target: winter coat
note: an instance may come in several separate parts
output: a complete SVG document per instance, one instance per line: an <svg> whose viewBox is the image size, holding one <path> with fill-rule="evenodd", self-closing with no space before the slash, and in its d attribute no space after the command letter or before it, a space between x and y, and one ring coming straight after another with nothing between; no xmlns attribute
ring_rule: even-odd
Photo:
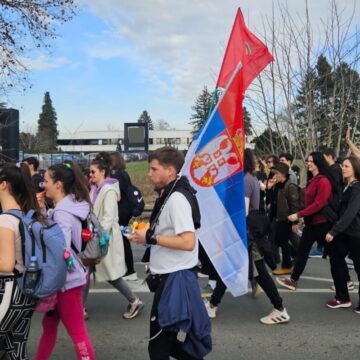
<svg viewBox="0 0 360 360"><path fill-rule="evenodd" d="M334 237L342 233L351 236L360 238L360 182L357 181L345 188L342 198L340 206L340 217L330 232Z"/></svg>
<svg viewBox="0 0 360 360"><path fill-rule="evenodd" d="M105 231L109 232L110 240L108 253L106 256L96 268L96 276L99 281L104 281L115 280L123 276L127 271L125 263L123 241L118 222L118 201L120 198L120 193L118 181L114 179L107 178L105 183L102 185L100 190L93 187L90 194L92 199L94 198L94 191L97 191L96 199L93 205L94 209L93 210Z"/></svg>
<svg viewBox="0 0 360 360"><path fill-rule="evenodd" d="M299 191L297 185L293 184L289 177L284 183L275 185L279 187L277 192L276 211L276 221L287 221L288 216L294 213L296 213L300 210L299 205Z"/></svg>

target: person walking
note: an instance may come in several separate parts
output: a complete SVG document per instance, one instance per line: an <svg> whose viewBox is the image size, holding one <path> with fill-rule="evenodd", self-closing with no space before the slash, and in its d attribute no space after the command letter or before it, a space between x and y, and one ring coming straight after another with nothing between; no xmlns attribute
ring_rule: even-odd
<svg viewBox="0 0 360 360"><path fill-rule="evenodd" d="M265 218L268 223L268 220L265 214L259 214L260 194L260 188L258 180L254 174L255 166L255 159L251 149L245 149L244 157L245 187L245 201L247 218L249 245L250 267L252 273L249 274L250 278L254 277L257 282L270 300L274 308L270 314L260 319L261 324L271 325L289 322L290 317L286 309L283 305L283 301L272 278L267 271L264 259L264 255L258 243L259 239L256 234L263 231L258 231L263 224ZM261 219L259 222L256 218Z"/></svg>
<svg viewBox="0 0 360 360"><path fill-rule="evenodd" d="M293 223L297 222L300 217L304 217L305 225L302 234L295 263L294 268L289 279L285 278L275 278L280 285L292 290L296 290L300 276L304 270L308 259L309 253L315 241L323 245L325 240L325 235L331 229L332 224L328 217L322 214L327 206L332 196L333 189L335 189L336 185L331 173L329 166L326 162L321 152L311 152L307 159L306 163L308 170L308 183L305 190L305 207L300 211L289 215L288 218Z"/></svg>
<svg viewBox="0 0 360 360"><path fill-rule="evenodd" d="M126 165L124 160L122 156L119 152L115 152L110 154L110 165L111 171L110 176L118 180L120 189L120 199L118 202L118 214L119 218L118 222L120 226L128 226L129 222L132 217L131 205L129 201L126 196L126 192L128 188L131 184L131 180L129 175L126 171ZM124 246L125 263L127 268L127 272L123 277L124 280L130 281L134 281L138 280L137 274L134 268L133 252L129 241L127 237L123 236Z"/></svg>
<svg viewBox="0 0 360 360"><path fill-rule="evenodd" d="M115 179L110 177L110 158L108 153L101 153L91 162L90 169L90 181L92 185L90 195L93 205L94 212L104 230L109 233L110 240L108 253L102 261L96 267L96 276L99 281L106 281L119 291L129 302L127 309L123 316L124 319L131 319L137 316L144 306L143 301L133 293L127 283L122 277L126 274L127 270L124 257L124 248L123 241L118 222L118 202L120 195L119 182Z"/></svg>
<svg viewBox="0 0 360 360"><path fill-rule="evenodd" d="M91 205L87 185L84 177L76 163L68 162L49 167L45 174L44 181L46 195L54 202L55 208L49 211L48 216L59 225L64 234L67 249L70 253L73 260L73 265L68 267L68 272L64 286L57 294L57 303L54 311L50 311L45 314L42 321L43 331L37 350L35 360L46 360L50 358L56 343L58 327L61 320L73 342L78 360L95 360L95 354L93 346L88 334L83 316L83 305L82 294L86 281L86 269L82 264L81 260L71 248L75 247L80 253L82 242L81 234L82 228L81 221L86 219L89 213Z"/></svg>
<svg viewBox="0 0 360 360"><path fill-rule="evenodd" d="M10 214L1 213L0 218L0 328L0 354L5 353L7 359L14 360L29 360L27 349L27 343L30 327L31 320L36 304L36 300L25 295L21 291L18 285L15 277L15 273L20 274L24 273L24 266L22 248L22 241L19 229L19 220ZM36 215L39 220L41 217L35 194L35 189L31 180L30 172L25 164L20 164L17 166L10 164L2 164L0 171L0 200L2 211L14 209L22 210L25 213L32 209L36 210Z"/></svg>
<svg viewBox="0 0 360 360"><path fill-rule="evenodd" d="M195 232L200 225L200 214L198 204L193 190L186 177L177 178L184 161L183 153L171 147L164 147L154 151L149 157L150 168L149 177L159 195L150 218L150 228L142 230L137 230L130 238L135 244L147 244L150 248L150 274L147 279L150 290L154 292L154 298L150 316L150 336L148 349L151 360L167 360L171 357L182 360L201 359L211 351L211 325L201 296L196 274L196 269L198 262L198 243ZM187 335L184 342L179 341L177 337L180 330L186 331Z"/></svg>
<svg viewBox="0 0 360 360"><path fill-rule="evenodd" d="M274 177L276 178L275 193L270 209L270 220L275 222L273 229L274 229L274 239L276 245L280 246L282 253L282 266L272 271L273 275L284 275L291 274L292 270L291 248L289 243L291 235L298 223L292 223L287 219L290 214L296 213L300 210L299 201L299 191L297 186L291 179L289 173L289 166L286 164L281 162L273 167L272 171L275 173Z"/></svg>
<svg viewBox="0 0 360 360"><path fill-rule="evenodd" d="M355 271L360 282L360 186L360 160L354 156L350 156L342 162L342 172L346 185L344 189L339 211L340 217L339 219L326 235L325 239L330 245L329 250L331 271L334 282L336 294L334 298L327 302L326 306L330 308L349 308L352 304L349 296L348 285L348 271L345 257L349 254L354 264ZM360 315L360 289L359 294L358 306L354 308L354 312Z"/></svg>

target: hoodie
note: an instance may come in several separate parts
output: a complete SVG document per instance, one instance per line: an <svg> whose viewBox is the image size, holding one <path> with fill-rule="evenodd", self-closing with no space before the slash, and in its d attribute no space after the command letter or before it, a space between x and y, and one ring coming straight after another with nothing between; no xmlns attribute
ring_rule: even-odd
<svg viewBox="0 0 360 360"><path fill-rule="evenodd" d="M82 238L81 239L82 226L81 221L86 219L90 210L89 204L85 201L76 201L74 195L67 195L56 205L55 209L49 211L49 217L60 226L64 234L67 249L71 249L71 241L74 245L81 252ZM72 271L67 273L66 281L62 291L64 291L84 285L86 282L86 271L79 257L71 250L72 254L75 259L75 269Z"/></svg>

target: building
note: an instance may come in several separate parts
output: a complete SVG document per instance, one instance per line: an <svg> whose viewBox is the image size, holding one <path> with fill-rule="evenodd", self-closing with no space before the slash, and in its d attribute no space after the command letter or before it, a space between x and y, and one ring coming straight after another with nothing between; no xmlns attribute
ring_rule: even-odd
<svg viewBox="0 0 360 360"><path fill-rule="evenodd" d="M68 152L87 153L105 151L116 151L120 146L123 151L124 147L124 130L112 130L110 131L79 131L75 133L65 132L60 132L58 139L58 147L59 151ZM191 130L178 130L173 129L169 130L149 130L149 151L152 151L163 146L172 146L180 150L187 150L192 139Z"/></svg>

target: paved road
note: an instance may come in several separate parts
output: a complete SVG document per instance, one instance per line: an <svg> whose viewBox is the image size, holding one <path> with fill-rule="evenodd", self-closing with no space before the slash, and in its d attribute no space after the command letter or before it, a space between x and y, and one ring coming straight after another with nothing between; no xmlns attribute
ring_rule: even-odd
<svg viewBox="0 0 360 360"><path fill-rule="evenodd" d="M264 359L269 360L307 359L322 360L343 360L358 359L360 355L360 316L347 309L327 309L324 305L333 294L329 288L331 284L328 261L320 259L310 259L297 292L281 291L291 317L290 323L282 325L266 326L259 323L259 318L270 312L272 308L266 296L262 293L254 300L248 295L235 299L227 293L219 309L218 317L213 322L213 352L206 358L210 360ZM127 360L141 360L148 359L147 352L148 320L152 296L140 282L133 285L146 303L144 311L138 318L131 320L123 320L121 315L127 304L123 297L104 284L95 285L89 298L88 309L90 318L87 323L89 331L95 346L98 360L122 359ZM71 342L63 328L61 328L52 360L75 359ZM41 329L41 318L37 314L34 318L29 345L30 353L34 353ZM355 305L358 298L357 291L350 294ZM140 258L140 249L135 249L136 261ZM140 275L143 268L139 263L137 267ZM351 270L351 274L354 280L357 275Z"/></svg>

